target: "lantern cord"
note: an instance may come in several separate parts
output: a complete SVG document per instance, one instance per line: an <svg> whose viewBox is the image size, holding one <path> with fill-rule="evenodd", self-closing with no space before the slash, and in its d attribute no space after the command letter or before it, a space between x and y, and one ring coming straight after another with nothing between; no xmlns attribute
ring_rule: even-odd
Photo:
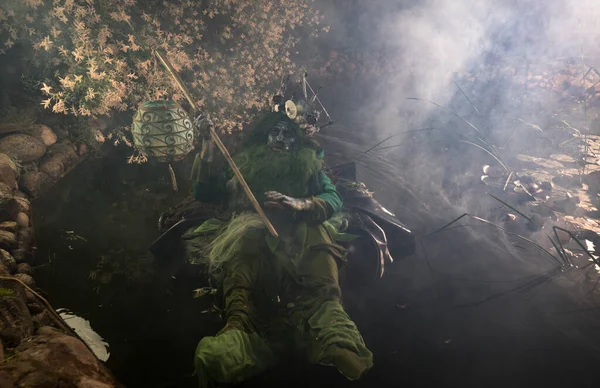
<svg viewBox="0 0 600 388"><path fill-rule="evenodd" d="M168 166L168 168L172 183L173 190L176 192L178 192L178 187L175 173L170 163Z"/></svg>

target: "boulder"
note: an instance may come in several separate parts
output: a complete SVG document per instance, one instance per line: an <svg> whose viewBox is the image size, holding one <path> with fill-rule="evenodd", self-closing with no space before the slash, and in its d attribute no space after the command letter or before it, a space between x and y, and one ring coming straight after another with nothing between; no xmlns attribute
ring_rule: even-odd
<svg viewBox="0 0 600 388"><path fill-rule="evenodd" d="M8 231L9 232L16 233L18 229L18 223L14 221L3 221L5 222L0 222L0 230Z"/></svg>
<svg viewBox="0 0 600 388"><path fill-rule="evenodd" d="M57 136L52 130L52 129L45 125L40 124L34 125L30 128L23 132L24 133L37 139L41 141L45 146L49 147L57 142Z"/></svg>
<svg viewBox="0 0 600 388"><path fill-rule="evenodd" d="M14 347L22 340L33 335L33 326L32 319L25 302L26 298L24 287L13 280L8 280L0 279L0 316L4 317L0 321L0 336L5 344L9 343L9 347Z"/></svg>
<svg viewBox="0 0 600 388"><path fill-rule="evenodd" d="M68 139L70 135L69 130L61 126L59 126L55 131L58 136L58 139L63 140Z"/></svg>
<svg viewBox="0 0 600 388"><path fill-rule="evenodd" d="M29 124L28 123L20 122L21 123L17 122L13 123L0 123L0 134L7 134L22 131L22 130L27 128Z"/></svg>
<svg viewBox="0 0 600 388"><path fill-rule="evenodd" d="M28 172L21 176L20 181L20 187L28 194L33 197L36 197L42 192L49 187L54 183L53 179L47 174L43 172Z"/></svg>
<svg viewBox="0 0 600 388"><path fill-rule="evenodd" d="M15 234L11 232L0 230L0 248L2 249L11 250L17 247L18 245L17 239Z"/></svg>
<svg viewBox="0 0 600 388"><path fill-rule="evenodd" d="M36 324L37 316L38 314L42 314L46 311L44 307L39 303L27 303L27 306L30 312L33 317L34 325Z"/></svg>
<svg viewBox="0 0 600 388"><path fill-rule="evenodd" d="M47 148L42 141L28 135L22 134L12 134L0 139L0 152L15 158L22 162L29 162L39 160L45 153Z"/></svg>
<svg viewBox="0 0 600 388"><path fill-rule="evenodd" d="M16 266L16 271L19 273L25 274L31 276L33 276L34 271L30 264L25 263L21 263ZM29 301L29 296L28 299Z"/></svg>
<svg viewBox="0 0 600 388"><path fill-rule="evenodd" d="M36 327L40 327L54 325L55 323L55 318L51 318L49 313L48 310L43 309L43 311L34 315L33 316L33 321L36 326Z"/></svg>
<svg viewBox="0 0 600 388"><path fill-rule="evenodd" d="M0 249L0 261L4 267L9 271L7 272L14 273L16 269L17 271L17 266L16 261L9 252L3 249Z"/></svg>
<svg viewBox="0 0 600 388"><path fill-rule="evenodd" d="M19 263L27 263L31 264L33 260L33 256L30 250L26 249L23 249L19 248L21 249L16 249L12 251L12 255L18 264Z"/></svg>
<svg viewBox="0 0 600 388"><path fill-rule="evenodd" d="M27 214L29 214L31 209L31 204L29 200L27 198L25 193L20 192L16 191L14 196L14 200L16 201L18 207L18 211Z"/></svg>
<svg viewBox="0 0 600 388"><path fill-rule="evenodd" d="M22 282L26 285L31 288L34 288L35 286L35 282L32 276L29 275L24 273L17 273L14 277Z"/></svg>
<svg viewBox="0 0 600 388"><path fill-rule="evenodd" d="M65 159L62 155L56 155L49 158L45 158L45 160L41 163L38 170L50 176L54 180L58 180L64 176L65 171L65 167L64 163Z"/></svg>
<svg viewBox="0 0 600 388"><path fill-rule="evenodd" d="M14 198L12 190L9 186L5 184L0 182L0 219L14 219L14 218L18 212L18 203Z"/></svg>
<svg viewBox="0 0 600 388"><path fill-rule="evenodd" d="M19 227L25 228L29 226L29 218L27 214L23 212L19 212L16 217L16 223L17 223Z"/></svg>
<svg viewBox="0 0 600 388"><path fill-rule="evenodd" d="M13 198L13 191L11 187L6 184L2 183L0 183L0 202L4 202Z"/></svg>
<svg viewBox="0 0 600 388"><path fill-rule="evenodd" d="M55 157L60 158L61 159L66 170L76 164L79 160L77 153L77 147L71 142L66 140L54 145L48 149L48 157L50 158Z"/></svg>
<svg viewBox="0 0 600 388"><path fill-rule="evenodd" d="M22 249L29 249L33 243L34 237L34 233L32 228L22 228L17 234L18 247Z"/></svg>
<svg viewBox="0 0 600 388"><path fill-rule="evenodd" d="M84 143L80 143L78 146L77 150L77 154L80 156L85 156L83 155L87 154L87 145Z"/></svg>
<svg viewBox="0 0 600 388"><path fill-rule="evenodd" d="M6 154L0 153L0 182L5 183L9 188L14 188L19 174L19 170L13 160Z"/></svg>
<svg viewBox="0 0 600 388"><path fill-rule="evenodd" d="M15 350L20 355L15 359L0 365L0 382L6 382L6 386L25 387L56 387L60 386L71 387L110 388L120 386L108 370L79 339L63 333L58 330L48 326L43 326L38 330L38 334L29 341L22 342Z"/></svg>

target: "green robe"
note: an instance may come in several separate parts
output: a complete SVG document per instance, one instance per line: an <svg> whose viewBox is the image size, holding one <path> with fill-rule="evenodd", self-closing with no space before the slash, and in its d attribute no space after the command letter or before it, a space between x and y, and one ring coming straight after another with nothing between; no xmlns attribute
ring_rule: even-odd
<svg viewBox="0 0 600 388"><path fill-rule="evenodd" d="M294 197L312 197L315 203L314 209L307 212L265 211L279 234L278 239L271 236L256 213L249 207L244 194L230 182L231 172L227 171L216 177L211 174L211 165L196 158L192 174L195 198L201 201L221 201L226 197L238 213L220 230L207 251L213 275L218 279L223 292L223 304L227 326L216 335L201 339L196 351L195 364L202 386L207 386L212 383L239 383L275 365L279 356L292 350L305 356L310 363L335 366L344 376L352 380L357 379L372 366L372 354L366 347L357 327L342 308L338 274L338 266L343 257L343 250L334 243L332 236L324 223L342 208L342 200L335 187L322 169L322 154L316 153L299 171L292 166L282 175L265 168L255 175L251 168L261 165L258 156L272 157L260 150L250 158L251 163L243 163L244 157L234 157L260 204L262 191L272 189ZM259 181L264 174L274 174L265 182Z"/></svg>

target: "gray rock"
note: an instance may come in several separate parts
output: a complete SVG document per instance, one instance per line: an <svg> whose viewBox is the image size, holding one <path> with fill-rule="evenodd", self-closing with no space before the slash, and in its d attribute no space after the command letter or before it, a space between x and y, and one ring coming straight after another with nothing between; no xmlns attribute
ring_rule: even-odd
<svg viewBox="0 0 600 388"><path fill-rule="evenodd" d="M14 198L18 204L18 208L19 212L22 212L26 214L29 214L31 209L31 204L25 193L23 193L18 191L16 192L15 193Z"/></svg>
<svg viewBox="0 0 600 388"><path fill-rule="evenodd" d="M20 354L17 358L0 366L0 383L5 382L7 386L30 388L36 387L75 387L108 388L120 386L114 379L112 375L106 368L79 339L63 333L56 329L47 326L43 326L37 331L37 335L30 340L21 342L15 350Z"/></svg>
<svg viewBox="0 0 600 388"><path fill-rule="evenodd" d="M34 271L30 264L25 263L21 263L16 266L17 269L16 269L18 273L22 273L31 276L33 276Z"/></svg>
<svg viewBox="0 0 600 388"><path fill-rule="evenodd" d="M29 172L21 176L20 181L20 185L23 190L32 197L36 197L52 185L54 181L48 174L41 172Z"/></svg>
<svg viewBox="0 0 600 388"><path fill-rule="evenodd" d="M13 221L3 221L5 222L0 222L0 230L9 231L7 232L15 233L17 232L19 227L17 222Z"/></svg>
<svg viewBox="0 0 600 388"><path fill-rule="evenodd" d="M83 156L87 154L87 145L84 143L80 143L78 146L77 153L79 156Z"/></svg>
<svg viewBox="0 0 600 388"><path fill-rule="evenodd" d="M20 161L25 162L31 162L40 159L45 153L47 148L42 141L28 135L22 134L12 134L0 139L0 152L16 158Z"/></svg>
<svg viewBox="0 0 600 388"><path fill-rule="evenodd" d="M5 184L0 182L0 220L10 219L14 219L17 213L18 206L17 202L14 198L12 190L9 186Z"/></svg>
<svg viewBox="0 0 600 388"><path fill-rule="evenodd" d="M32 276L22 273L17 273L14 277L22 282L31 288L34 288L35 286L35 282Z"/></svg>
<svg viewBox="0 0 600 388"><path fill-rule="evenodd" d="M11 274L14 273L17 268L16 260L15 260L9 252L3 249L0 249L0 262Z"/></svg>
<svg viewBox="0 0 600 388"><path fill-rule="evenodd" d="M31 246L33 242L34 233L32 228L21 228L17 234L17 237L18 247L22 249L29 249Z"/></svg>
<svg viewBox="0 0 600 388"><path fill-rule="evenodd" d="M59 139L61 140L68 139L70 135L69 131L66 128L62 127L58 127L55 131L58 136Z"/></svg>
<svg viewBox="0 0 600 388"><path fill-rule="evenodd" d="M11 187L4 183L0 183L0 202L4 202L8 200L13 198L13 191Z"/></svg>
<svg viewBox="0 0 600 388"><path fill-rule="evenodd" d="M62 155L55 155L46 159L40 164L39 169L42 172L47 174L54 180L58 180L64 176L65 170L64 159Z"/></svg>
<svg viewBox="0 0 600 388"><path fill-rule="evenodd" d="M59 143L55 144L48 149L47 158L56 158L61 161L65 169L66 170L75 165L79 161L79 157L77 154L77 148L71 141L65 140Z"/></svg>
<svg viewBox="0 0 600 388"><path fill-rule="evenodd" d="M28 135L33 137L43 142L45 146L49 147L57 142L57 136L52 130L52 129L45 125L39 124L33 126L25 131L23 132Z"/></svg>
<svg viewBox="0 0 600 388"><path fill-rule="evenodd" d="M33 333L33 326L32 319L25 302L26 298L24 287L13 280L0 280L0 289L4 291L4 295L0 297L0 316L4 317L0 321L0 331L4 342L5 336L16 337L17 342L32 335Z"/></svg>
<svg viewBox="0 0 600 388"><path fill-rule="evenodd" d="M17 239L15 234L7 231L1 230L0 231L0 248L3 249L11 250L17 247L18 245Z"/></svg>
<svg viewBox="0 0 600 388"><path fill-rule="evenodd" d="M16 218L16 222L18 225L19 226L25 228L29 226L29 218L27 214L23 212L21 212L17 214Z"/></svg>
<svg viewBox="0 0 600 388"><path fill-rule="evenodd" d="M36 315L44 312L45 311L43 306L38 303L27 303L27 306L29 310L33 317L34 322L36 319Z"/></svg>
<svg viewBox="0 0 600 388"><path fill-rule="evenodd" d="M5 154L0 153L0 182L5 183L9 188L14 188L19 174L19 170L11 158Z"/></svg>
<svg viewBox="0 0 600 388"><path fill-rule="evenodd" d="M31 264L33 260L33 256L29 250L25 249L16 249L12 251L12 255L14 259L15 259L17 263L27 263Z"/></svg>

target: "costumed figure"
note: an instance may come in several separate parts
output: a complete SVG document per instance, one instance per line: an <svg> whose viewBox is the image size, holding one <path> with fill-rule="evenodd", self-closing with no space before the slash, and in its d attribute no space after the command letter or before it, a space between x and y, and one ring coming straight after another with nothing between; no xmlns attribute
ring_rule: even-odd
<svg viewBox="0 0 600 388"><path fill-rule="evenodd" d="M213 147L210 137L204 136L201 153L196 156L192 175L195 199L205 202L218 201L226 197L235 214L225 225L216 220L208 220L193 232L197 239L203 239L206 233L217 231L217 235L208 245L194 244L194 237L187 239L188 254L204 258L211 274L222 286L222 302L226 326L214 336L202 338L196 350L195 366L202 385L241 382L275 365L279 353L293 350L303 355L311 363L333 366L349 379L358 379L372 367L372 354L367 348L357 328L342 307L337 267L344 261L344 248L336 244L324 223L342 208L342 199L323 170L323 150L305 136L299 126L283 113L272 112L250 130L243 152L233 157L244 177L279 233L279 237L271 236L258 216L252 209L233 174L227 169L224 174L215 176L211 170ZM199 127L211 124L205 120Z"/></svg>

